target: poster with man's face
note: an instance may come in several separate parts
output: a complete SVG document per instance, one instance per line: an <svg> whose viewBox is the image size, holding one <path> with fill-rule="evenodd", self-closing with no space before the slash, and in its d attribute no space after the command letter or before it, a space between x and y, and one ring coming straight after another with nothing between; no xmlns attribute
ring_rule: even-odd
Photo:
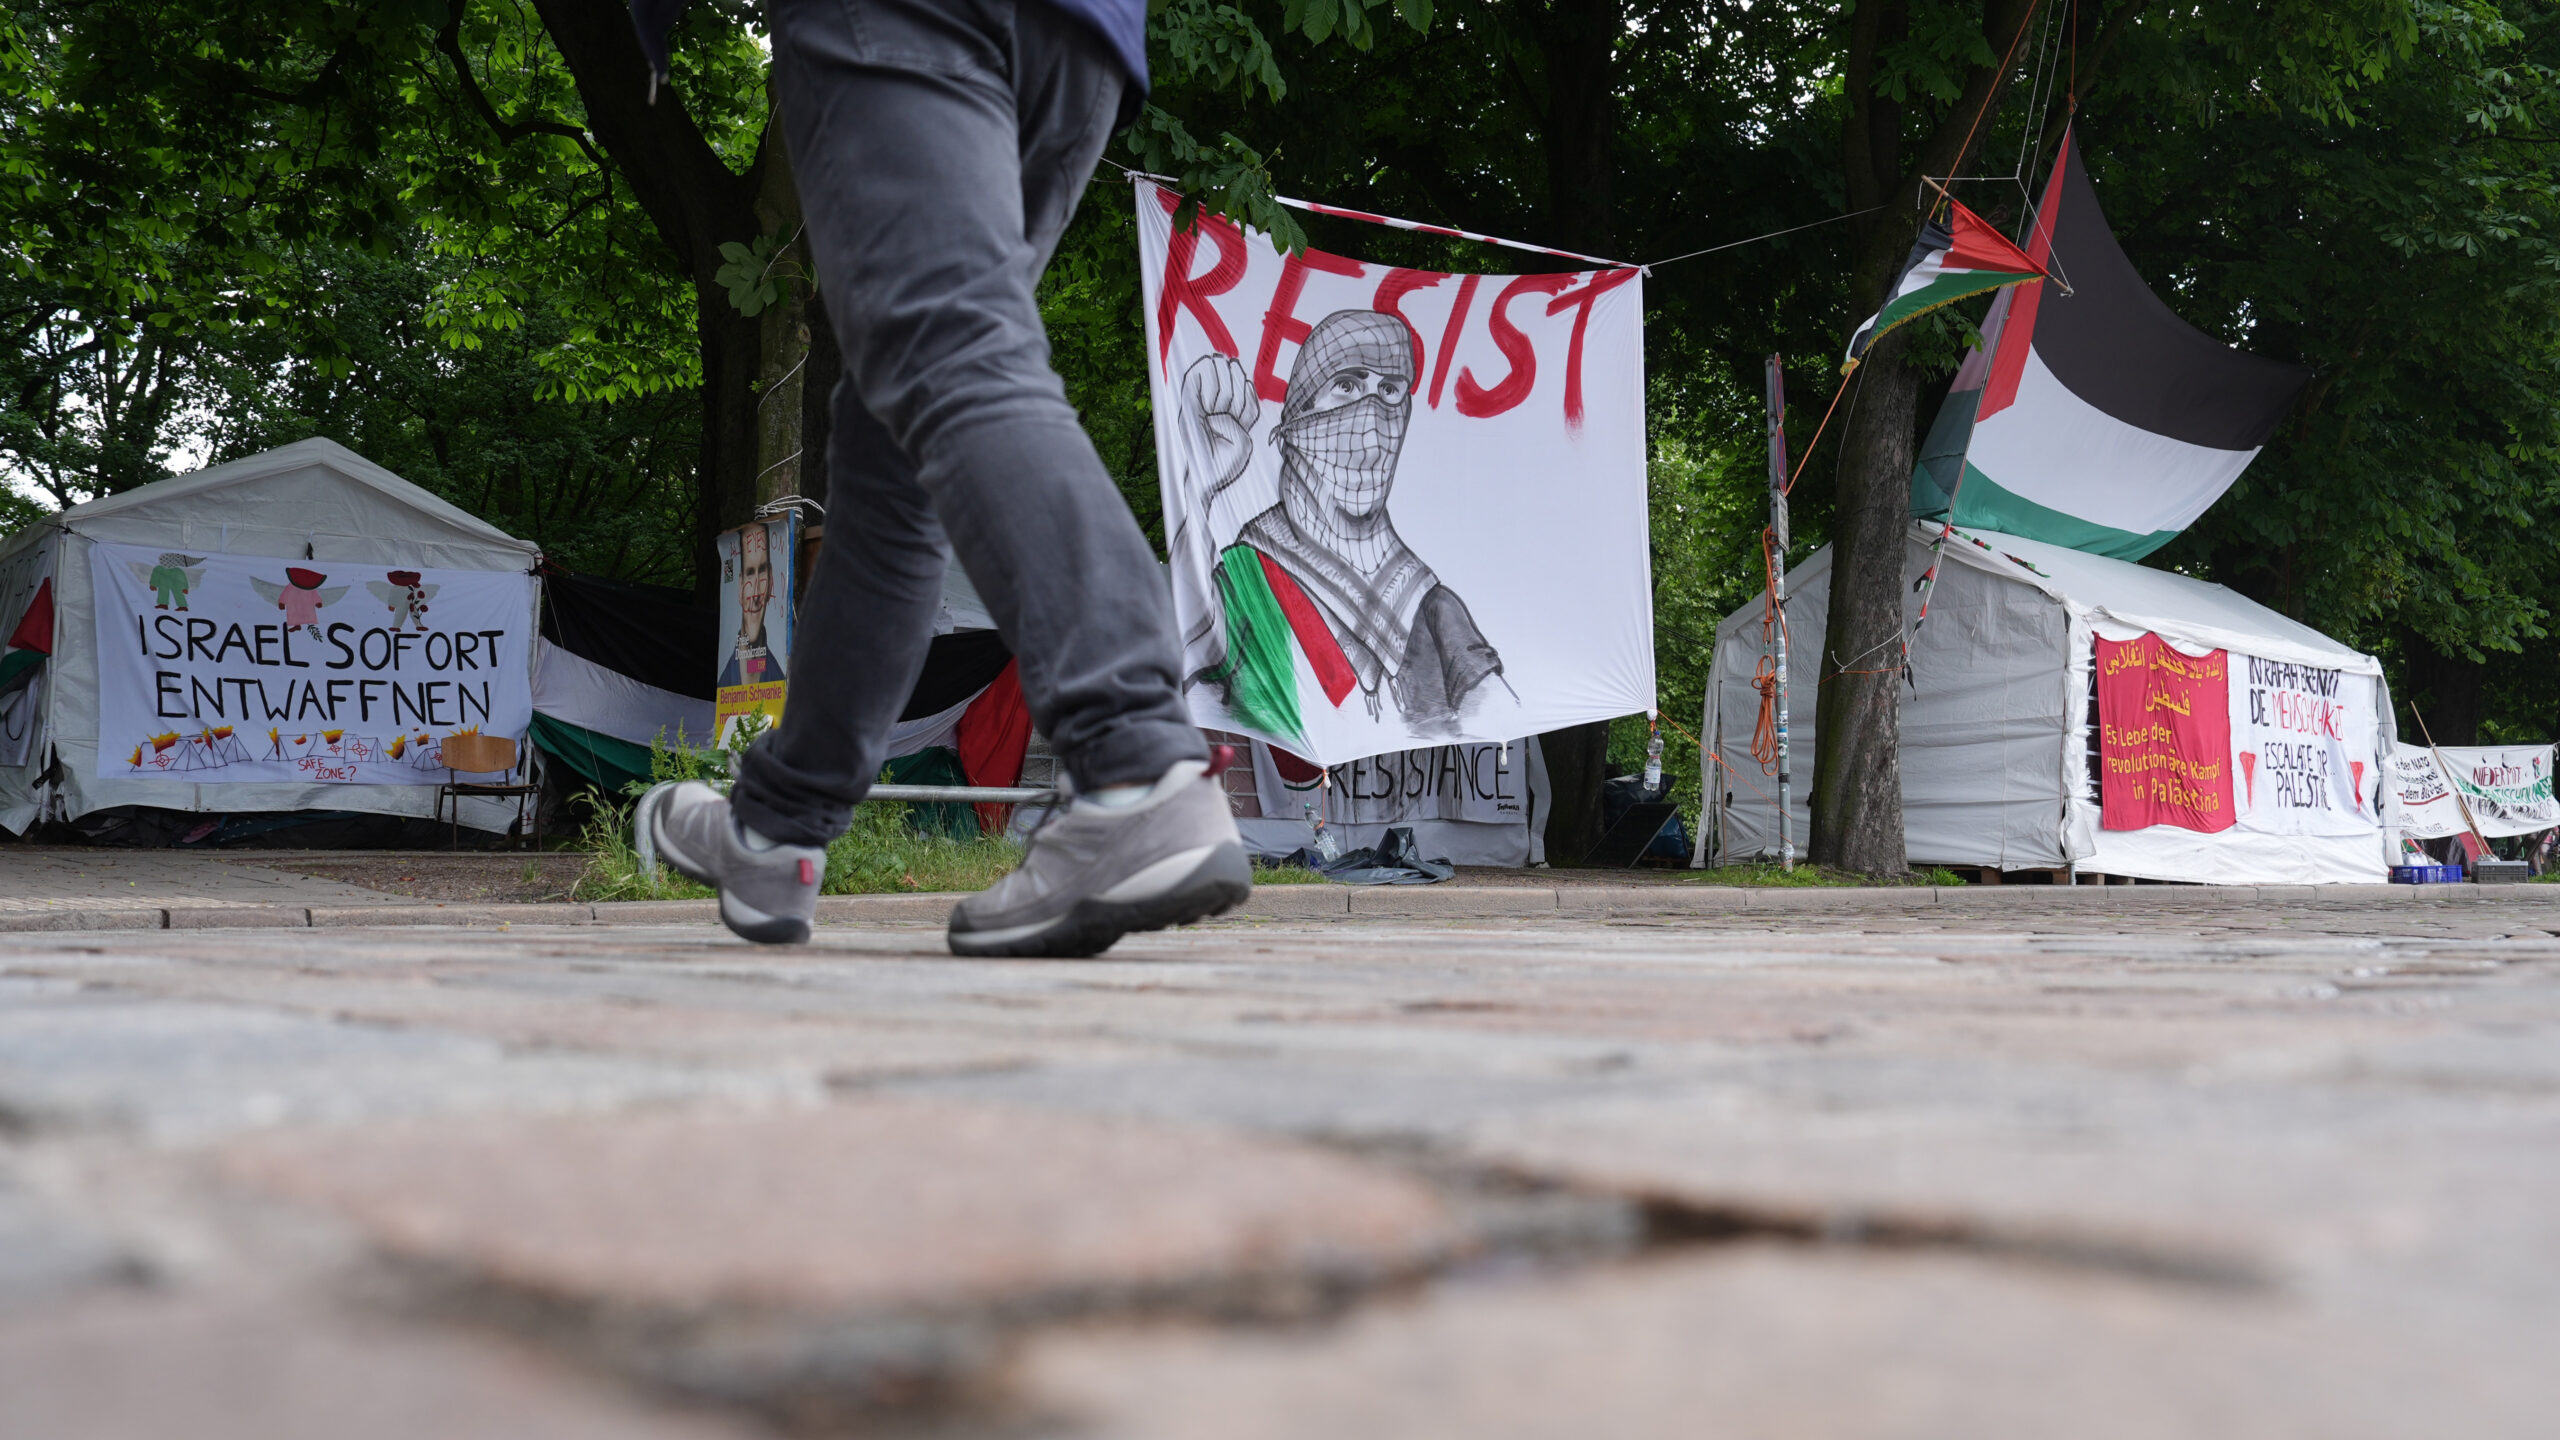
<svg viewBox="0 0 2560 1440"><path fill-rule="evenodd" d="M1171 228L1178 197L1142 180L1137 187L1151 385L1186 697L1203 727L1242 731L1324 765L1423 746L1501 740L1646 710L1654 704L1639 272L1631 268L1514 276L1443 273L1372 264L1316 251L1289 257L1260 235L1208 214L1191 233Z"/></svg>
<svg viewBox="0 0 2560 1440"><path fill-rule="evenodd" d="M779 721L785 695L793 629L792 600L797 549L797 517L788 514L727 532L718 537L722 658L717 682L716 722L720 740L726 743L739 719L748 714L763 715L768 724Z"/></svg>

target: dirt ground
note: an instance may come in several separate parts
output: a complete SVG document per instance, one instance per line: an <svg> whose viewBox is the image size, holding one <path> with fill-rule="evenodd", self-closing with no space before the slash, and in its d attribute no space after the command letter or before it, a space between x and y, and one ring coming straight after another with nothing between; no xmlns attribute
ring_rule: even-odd
<svg viewBox="0 0 2560 1440"><path fill-rule="evenodd" d="M564 900L591 857L584 851L554 851L537 853L336 852L266 853L251 857L259 864L291 873L356 885L408 898L452 902L538 902Z"/></svg>

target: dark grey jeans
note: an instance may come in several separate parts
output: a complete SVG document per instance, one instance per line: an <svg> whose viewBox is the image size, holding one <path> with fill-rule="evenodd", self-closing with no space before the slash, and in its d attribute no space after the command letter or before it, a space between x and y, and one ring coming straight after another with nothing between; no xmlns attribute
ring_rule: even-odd
<svg viewBox="0 0 2560 1440"><path fill-rule="evenodd" d="M828 452L825 541L799 615L783 722L746 756L733 800L746 823L777 841L818 845L840 833L885 761L884 742L924 664L948 546L960 558L1017 659L1027 707L1082 789L1152 780L1174 763L1208 754L1178 692L1179 653L1163 571L1077 420L1055 371L1033 292L1106 144L1128 82L1102 40L1042 0L773 0L774 56L786 135L821 288L844 358Z"/></svg>

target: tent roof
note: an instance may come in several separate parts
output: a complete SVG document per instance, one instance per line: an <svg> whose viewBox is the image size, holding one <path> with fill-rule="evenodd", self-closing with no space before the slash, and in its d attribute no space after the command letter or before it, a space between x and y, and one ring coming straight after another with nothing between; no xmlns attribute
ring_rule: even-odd
<svg viewBox="0 0 2560 1440"><path fill-rule="evenodd" d="M2380 674L2377 660L2223 586L2173 572L1999 533L1959 527L1946 552L1972 567L2031 583L2086 614L2100 630L2149 631L2192 649L2230 649L2265 658L2315 664L2362 674ZM1937 526L1915 526L1915 535L1934 539ZM1965 542L1967 536L1977 537L1989 550ZM2032 563L2039 575L2016 562Z"/></svg>
<svg viewBox="0 0 2560 1440"><path fill-rule="evenodd" d="M258 482L322 474L359 486L447 532L441 538L467 546L484 546L518 552L529 561L540 554L539 545L510 535L331 440L317 437L83 503L38 522L0 545L0 553L17 550L49 530L64 529L83 534L120 531L182 507L218 522L219 512L204 508L223 492ZM99 533L99 538L123 540L122 533Z"/></svg>
<svg viewBox="0 0 2560 1440"><path fill-rule="evenodd" d="M2259 657L2379 676L2379 661L2223 586L2168 571L1990 531L1960 526L1945 548L1947 562L1999 579L2034 587L2085 618L2100 633L2119 640L2147 630L2190 650L2228 649ZM1789 573L1790 606L1813 585L1827 583L1832 551L1826 545ZM1761 607L1756 599L1738 608L1719 625L1719 639L1760 622ZM1915 523L1909 535L1910 546L1923 550L1938 537L1937 523ZM1911 571L1916 576L1926 559L1914 558Z"/></svg>

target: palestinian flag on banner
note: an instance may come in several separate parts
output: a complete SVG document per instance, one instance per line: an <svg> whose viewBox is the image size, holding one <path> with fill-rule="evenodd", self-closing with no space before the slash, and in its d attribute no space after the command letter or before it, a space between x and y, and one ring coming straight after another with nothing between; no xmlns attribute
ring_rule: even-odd
<svg viewBox="0 0 2560 1440"><path fill-rule="evenodd" d="M1896 327L1929 312L1984 292L2044 278L2045 268L1962 204L1951 201L1949 222L1931 218L1919 234L1884 307L1853 334L1845 356L1846 370L1860 365L1874 342Z"/></svg>
<svg viewBox="0 0 2560 1440"><path fill-rule="evenodd" d="M2044 284L2001 294L1983 324L1984 347L1966 360L1923 445L1913 482L1914 515L2012 535L2126 560L2138 560L2172 539L2229 489L2285 417L2310 373L2298 366L2235 350L2179 319L2145 284L2111 234L2073 138L2067 134L2039 208L2026 254L2051 276Z"/></svg>

